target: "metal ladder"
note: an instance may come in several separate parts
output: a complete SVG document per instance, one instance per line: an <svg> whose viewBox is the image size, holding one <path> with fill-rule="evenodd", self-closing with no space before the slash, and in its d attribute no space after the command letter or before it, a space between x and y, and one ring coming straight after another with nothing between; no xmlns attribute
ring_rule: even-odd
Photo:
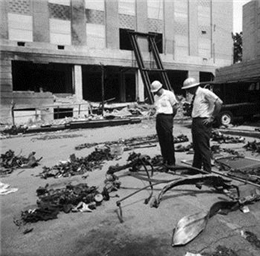
<svg viewBox="0 0 260 256"><path fill-rule="evenodd" d="M172 90L168 77L167 73L163 66L155 40L156 34L148 33L134 32L136 31L129 30L128 33L130 38L131 44L133 48L142 79L145 86L148 97L150 102L153 103L154 100L153 95L150 90L150 84L151 84L148 72L159 72L161 76L163 85L164 86L169 90ZM145 68L144 63L139 46L137 40L138 37L142 37L147 39L149 44L149 49L152 53L157 67L157 69L149 69Z"/></svg>

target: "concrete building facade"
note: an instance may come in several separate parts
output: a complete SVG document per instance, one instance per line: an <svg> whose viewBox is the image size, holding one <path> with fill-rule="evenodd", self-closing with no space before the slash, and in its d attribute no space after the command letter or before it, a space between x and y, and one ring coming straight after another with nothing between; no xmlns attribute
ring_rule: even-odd
<svg viewBox="0 0 260 256"><path fill-rule="evenodd" d="M1 70L0 84L1 88L1 109L0 122L4 123L12 121L12 108L17 111L36 110L43 116L54 118L58 99L72 96L74 103L85 101L99 102L102 98L116 102L145 101L146 95L145 90L129 40L127 30L157 34L157 44L162 62L166 70L173 89L177 94L181 94L181 85L187 76L192 76L201 81L206 81L213 78L216 68L230 65L232 61L232 53L233 43L231 35L233 24L233 5L232 0L220 1L214 0L43 0L0 0L1 32L0 36ZM147 41L143 39L138 40L146 68L153 70L155 66ZM158 73L151 71L150 80L158 79ZM69 102L66 108L72 108L74 114L78 109Z"/></svg>
<svg viewBox="0 0 260 256"><path fill-rule="evenodd" d="M224 67L216 69L216 82L222 83L243 82L254 82L257 84L256 88L258 88L257 94L259 94L260 78L260 0L252 0L243 6L243 43L243 49L242 62Z"/></svg>

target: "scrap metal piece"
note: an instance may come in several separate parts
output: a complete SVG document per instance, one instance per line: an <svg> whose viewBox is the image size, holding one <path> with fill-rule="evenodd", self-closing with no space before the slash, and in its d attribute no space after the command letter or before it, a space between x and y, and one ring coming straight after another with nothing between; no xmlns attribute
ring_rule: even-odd
<svg viewBox="0 0 260 256"><path fill-rule="evenodd" d="M211 174L203 175L199 174L201 175L194 175L191 177L187 177L173 182L167 185L162 189L157 198L154 198L150 205L151 207L155 207L158 208L163 195L169 190L173 188L174 187L182 185L188 185L193 184L197 186L200 189L202 185L210 186L213 187L218 190L222 190L226 189L228 190L233 187L235 187L237 191L238 197L240 195L238 187L230 184L231 180L229 180L222 178L222 177Z"/></svg>
<svg viewBox="0 0 260 256"><path fill-rule="evenodd" d="M227 210L231 211L237 209L239 205L240 204L236 201L220 201L213 204L208 212L205 212L205 211L193 214L186 216L179 220L179 221L176 226L177 227L173 229L172 241L172 245L173 247L179 245L185 245L196 237L205 229L209 219L210 218L217 214L220 210Z"/></svg>

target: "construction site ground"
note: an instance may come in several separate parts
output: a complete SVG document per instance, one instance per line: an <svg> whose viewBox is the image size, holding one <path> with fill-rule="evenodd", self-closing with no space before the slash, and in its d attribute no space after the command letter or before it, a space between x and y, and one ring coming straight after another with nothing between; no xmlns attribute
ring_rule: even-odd
<svg viewBox="0 0 260 256"><path fill-rule="evenodd" d="M120 213L116 201L147 185L148 182L131 176L131 172L127 169L117 173L122 186L118 190L110 193L111 197L109 201L103 201L101 205L91 212L71 212L67 214L60 211L57 219L27 224L19 228L13 223L14 218L18 218L24 209L33 209L36 205L37 198L36 191L40 186L44 187L47 183L55 187L66 186L69 182L73 184L86 183L90 186L96 186L101 189L104 185L105 175L110 165L125 165L130 152L140 153L153 157L160 154L159 146L147 148L137 148L131 151L125 151L118 160L106 161L101 170L94 170L88 173L88 177L84 180L81 175L64 178L65 177L43 179L36 175L42 172L44 166L52 167L61 160L67 160L72 153L81 158L93 152L94 147L75 150L75 147L83 143L95 143L156 134L154 119L148 119L136 124L90 129L84 129L60 131L48 133L19 135L1 140L1 154L10 149L17 154L27 155L34 151L36 158L42 157L39 166L28 169L16 169L12 173L1 178L1 182L9 184L11 188L19 188L16 192L1 196L1 256L8 256L111 256L139 256L143 255L156 256L183 256L189 253L214 256L223 255L260 256L260 248L246 240L243 235L246 230L254 233L260 240L260 201L248 205L249 213L238 210L230 212L226 215L217 214L210 219L204 231L186 245L172 247L172 237L173 229L181 218L190 214L209 210L213 203L221 200L230 199L226 195L206 186L199 189L193 185L178 186L165 194L158 208L151 208L149 204L144 204L144 200L149 196L151 189L146 189L121 202L123 223L118 217ZM174 126L174 136L187 135L190 140L182 145L190 144L191 140L190 120L183 121L176 120ZM220 147L233 149L251 158L260 160L259 154L247 151L243 147L244 143L222 143ZM160 172L155 172L153 178L170 180L184 176L170 171L168 173ZM255 186L236 181L231 181L240 187L242 197L248 195ZM185 152L176 152L177 164L184 165L183 160L191 160L194 156ZM237 254L217 254L217 246L224 246ZM157 195L166 184L163 183L154 187L153 195ZM259 123L254 123L253 126L242 126L243 130L253 131L255 127L260 127ZM259 140L244 133L245 142ZM42 139L45 135L57 137L52 139ZM30 233L23 234L25 229L32 229ZM214 166L212 170L218 170ZM62 135L72 135L67 137Z"/></svg>

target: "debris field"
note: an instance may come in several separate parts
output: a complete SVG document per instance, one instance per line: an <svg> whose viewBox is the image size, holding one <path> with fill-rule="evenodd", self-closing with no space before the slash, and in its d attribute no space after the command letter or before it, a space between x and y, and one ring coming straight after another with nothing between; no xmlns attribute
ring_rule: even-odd
<svg viewBox="0 0 260 256"><path fill-rule="evenodd" d="M226 135L215 129L212 134L211 142L213 171L209 174L204 171L191 167L193 153L189 122L176 122L174 129L174 136L177 164L174 168L168 169L163 165L153 120L149 119L137 124L93 129L87 129L28 135L18 135L2 139L1 166L0 173L1 177L2 205L1 209L2 255L181 255L203 255L207 256L224 255L260 255L260 229L260 171L259 140L250 137Z"/></svg>

